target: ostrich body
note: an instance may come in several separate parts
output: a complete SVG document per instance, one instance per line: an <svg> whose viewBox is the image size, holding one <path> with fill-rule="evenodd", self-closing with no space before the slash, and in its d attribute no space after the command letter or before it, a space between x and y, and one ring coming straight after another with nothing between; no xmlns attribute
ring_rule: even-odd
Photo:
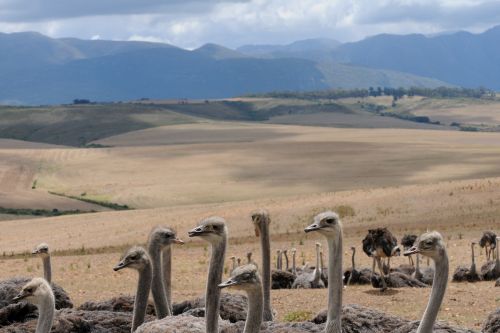
<svg viewBox="0 0 500 333"><path fill-rule="evenodd" d="M500 264L499 251L499 247L496 247L496 258L495 260L491 260L484 264L481 268L481 275L484 280L489 280L487 281L495 280L500 277ZM500 237L497 237L496 240L500 242Z"/></svg>
<svg viewBox="0 0 500 333"><path fill-rule="evenodd" d="M380 271L382 286L381 290L383 291L387 289L387 284L385 280L385 272L389 270L389 265L385 271L384 268L382 262L382 258L386 258L390 259L390 257L396 254L398 249L397 244L397 240L387 228L378 228L369 230L367 236L362 240L363 250L368 256L373 258L372 270L374 273L375 263L376 263Z"/></svg>
<svg viewBox="0 0 500 333"><path fill-rule="evenodd" d="M316 266L312 272L303 271L302 274L299 274L293 283L292 288L296 289L300 289L325 288L325 284L323 282L321 278L320 245L319 243L316 243Z"/></svg>
<svg viewBox="0 0 500 333"><path fill-rule="evenodd" d="M413 278L430 286L431 286L433 281L435 272L433 268L429 266L425 268L422 271L420 268L420 258L418 252L416 255L416 262L415 271L412 275L412 279Z"/></svg>
<svg viewBox="0 0 500 333"><path fill-rule="evenodd" d="M343 280L346 285L355 284L363 285L371 283L371 279L373 272L369 269L365 268L358 271L356 268L355 259L356 249L354 246L350 248L352 252L351 263L351 269L349 269L344 272L344 276Z"/></svg>
<svg viewBox="0 0 500 333"><path fill-rule="evenodd" d="M474 247L476 243L472 241L471 246L471 264L470 268L463 266L459 266L455 271L453 275L452 280L454 282L461 282L465 281L472 282L476 282L481 280L480 276L478 275L475 262Z"/></svg>
<svg viewBox="0 0 500 333"><path fill-rule="evenodd" d="M35 318L37 307L32 304L25 302L13 304L13 300L18 294L22 287L32 280L27 277L14 277L6 280L0 281L0 327L6 326L16 322L20 322ZM51 261L49 248L46 243L41 243L33 249L32 254L38 256L42 259L44 278L48 281L52 288L55 299L55 309L72 308L73 304L70 299L68 294L63 288L56 284L51 282L52 275L51 272Z"/></svg>
<svg viewBox="0 0 500 333"><path fill-rule="evenodd" d="M497 246L497 238L496 234L491 231L485 231L482 236L479 242L480 247L485 249L486 260L489 261L491 258L492 253L493 255L493 259L495 259L495 255L493 251ZM496 258L498 258L498 254L497 253Z"/></svg>
<svg viewBox="0 0 500 333"><path fill-rule="evenodd" d="M483 325L482 332L485 333L496 333L500 332L500 307L494 311L490 314Z"/></svg>
<svg viewBox="0 0 500 333"><path fill-rule="evenodd" d="M133 314L120 312L98 311L87 311L67 309L56 311L54 294L48 283L43 278L36 278L27 283L15 300L26 300L33 303L39 308L39 320L32 320L22 323L16 323L1 329L1 333L26 333L30 332L41 333L95 332L102 333L130 333L145 320L145 310L151 284L151 264L146 251L139 247L134 247L127 251L124 257L114 269L119 270L126 267L136 269L139 273L139 278L136 298L137 302Z"/></svg>

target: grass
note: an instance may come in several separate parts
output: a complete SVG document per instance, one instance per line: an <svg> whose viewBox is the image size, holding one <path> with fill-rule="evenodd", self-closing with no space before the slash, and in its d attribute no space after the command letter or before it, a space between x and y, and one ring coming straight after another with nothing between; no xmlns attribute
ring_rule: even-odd
<svg viewBox="0 0 500 333"><path fill-rule="evenodd" d="M86 192L82 192L82 196L78 196L66 195L67 194L57 192L49 191L50 194L68 198L77 200L97 205L115 210L127 210L134 209L126 205L124 205L107 201L93 199L85 197L86 196Z"/></svg>
<svg viewBox="0 0 500 333"><path fill-rule="evenodd" d="M69 210L64 210L54 209L50 210L42 209L17 208L10 208L0 207L0 214L5 214L21 216L23 215L30 216L45 217L49 217L79 214L88 213L95 212L93 211Z"/></svg>

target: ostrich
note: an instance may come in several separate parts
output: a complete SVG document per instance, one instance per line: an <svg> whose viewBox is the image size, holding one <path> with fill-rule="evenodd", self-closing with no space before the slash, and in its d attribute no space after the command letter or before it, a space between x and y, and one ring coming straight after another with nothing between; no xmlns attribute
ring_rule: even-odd
<svg viewBox="0 0 500 333"><path fill-rule="evenodd" d="M163 313L163 314L172 312L169 305L167 295L171 295L171 284L166 285L164 281L171 281L171 244L184 244L182 240L176 237L176 233L171 228L160 226L155 226L150 233L148 243L148 249L150 252L150 257L153 261L153 286L152 290L154 301L154 306L148 303L147 308L147 314L154 315ZM127 312L133 311L134 301L134 296L128 295L121 295L107 300L99 301L88 301L83 303L78 309L88 311L104 311ZM161 258L162 255L167 257L167 260L162 263ZM160 292L162 285L165 293ZM160 306L161 312L155 309ZM167 277L163 276L166 272Z"/></svg>
<svg viewBox="0 0 500 333"><path fill-rule="evenodd" d="M34 318L37 308L32 304L24 302L16 304L12 304L13 300L23 286L32 280L27 277L14 277L6 280L0 281L0 327L8 325L14 322L19 322ZM45 243L43 243L34 248L31 254L40 256L42 259L45 279L51 280L51 264L49 246ZM55 298L55 305L56 309L68 308L72 308L73 304L65 290L57 284L49 282L52 287Z"/></svg>
<svg viewBox="0 0 500 333"><path fill-rule="evenodd" d="M499 251L499 247L496 247L496 258L495 260L491 260L484 264L481 268L481 275L483 279L489 281L494 280L498 278L500 278L500 264ZM500 237L496 237L496 241L500 242Z"/></svg>
<svg viewBox="0 0 500 333"><path fill-rule="evenodd" d="M284 270L282 266L281 268L282 270L287 271L289 270L289 265L288 250L286 250L286 249L282 251L282 253L285 259L285 265Z"/></svg>
<svg viewBox="0 0 500 333"><path fill-rule="evenodd" d="M363 250L368 256L373 258L372 272L374 272L376 262L381 275L381 284L382 286L381 291L385 291L387 288L387 284L385 280L385 273L383 267L381 258L388 258L388 269L390 257L396 254L399 249L397 246L397 240L387 228L378 228L369 230L367 236L362 240Z"/></svg>
<svg viewBox="0 0 500 333"><path fill-rule="evenodd" d="M292 248L291 250L292 258L292 269L291 267L290 272L296 276L297 275L296 260L296 248Z"/></svg>
<svg viewBox="0 0 500 333"><path fill-rule="evenodd" d="M197 227L189 231L189 237L199 237L210 243L212 248L207 281L205 301L205 320L189 316L166 317L162 319L151 322L145 323L138 328L136 333L160 333L177 332L175 333L190 332L217 333L219 330L219 309L221 292L217 286L221 283L227 243L227 227L224 219L219 217L210 217L201 221ZM228 325L225 321L221 326Z"/></svg>
<svg viewBox="0 0 500 333"><path fill-rule="evenodd" d="M475 242L471 242L471 258L472 262L470 268L469 267L461 266L457 267L457 268L454 273L452 279L453 282L464 282L462 281L475 282L480 281L481 279L477 272L476 268L474 250Z"/></svg>
<svg viewBox="0 0 500 333"><path fill-rule="evenodd" d="M495 259L495 255L493 251L496 247L497 243L497 239L496 234L491 231L484 231L479 243L480 247L485 249L486 260L489 261L492 254L493 252L493 259ZM497 257L498 259L498 254Z"/></svg>
<svg viewBox="0 0 500 333"><path fill-rule="evenodd" d="M500 307L494 311L490 314L483 325L482 332L485 333L496 333L500 332Z"/></svg>
<svg viewBox="0 0 500 333"><path fill-rule="evenodd" d="M312 272L303 271L302 274L298 275L293 283L292 288L296 289L305 288L303 289L318 288L325 288L325 285L321 279L320 247L320 243L316 243L316 266Z"/></svg>
<svg viewBox="0 0 500 333"><path fill-rule="evenodd" d="M403 247L405 251L411 248L416 240L418 236L416 235L411 234L407 234L403 236L401 240L401 244ZM414 266L414 263L412 255L408 256L409 264Z"/></svg>
<svg viewBox="0 0 500 333"><path fill-rule="evenodd" d="M230 273L235 270L237 266L236 263L236 258L235 256L231 256L230 258L232 265L232 269L231 267Z"/></svg>
<svg viewBox="0 0 500 333"><path fill-rule="evenodd" d="M67 309L56 311L53 292L48 283L43 278L34 278L25 285L15 300L26 300L33 303L38 307L39 313L38 321L33 320L22 323L15 323L2 329L2 332L23 333L33 332L36 326L36 333L47 333L88 332L111 333L130 333L146 319L145 311L151 283L151 263L146 251L139 247L134 247L127 251L122 260L115 266L114 270L119 270L125 268L133 268L139 272L139 279L134 314L104 311L87 311Z"/></svg>
<svg viewBox="0 0 500 333"><path fill-rule="evenodd" d="M432 259L435 264L435 274L430 297L428 304L421 320L412 322L405 325L396 330L396 333L431 333L435 327L445 332L454 333L469 332L473 332L465 329L451 327L447 325L439 324L434 325L446 290L448 280L449 264L446 248L442 236L437 231L423 233L416 241L416 243L412 248L405 252L405 255L415 254L419 253Z"/></svg>
<svg viewBox="0 0 500 333"><path fill-rule="evenodd" d="M270 298L270 292L272 280L271 277L271 264L270 239L269 226L271 222L269 214L266 210L258 210L251 214L252 223L253 223L256 236L260 238L262 254L262 275L263 297L264 302L263 309L263 321L273 321L273 315Z"/></svg>
<svg viewBox="0 0 500 333"><path fill-rule="evenodd" d="M364 268L358 271L356 268L355 261L356 248L353 245L351 248L352 254L351 261L352 265L351 269L345 270L343 280L346 285L354 284L365 285L371 283L371 277L373 274L371 270L367 268Z"/></svg>
<svg viewBox="0 0 500 333"><path fill-rule="evenodd" d="M396 317L386 316L379 314L378 318L367 321L363 314L369 314L370 310L357 312L355 306L350 309L354 315L347 319L345 307L341 322L342 282L342 225L337 214L330 212L325 212L317 215L314 219L314 223L307 227L304 231L309 232L318 231L327 238L329 247L329 278L328 301L328 312L325 333L360 332L360 327L366 332L391 332L395 330L399 333L406 333L413 332L415 323L409 323ZM430 257L435 261L436 273L429 303L420 323L416 322L419 333L431 333L446 289L448 273L448 259L445 246L441 235L435 231L420 236L415 246L405 253L406 255L420 253ZM447 332L465 332L465 330L450 328L446 326ZM442 328L444 325L438 324L435 328ZM360 321L365 321L366 325L360 325Z"/></svg>
<svg viewBox="0 0 500 333"><path fill-rule="evenodd" d="M324 251L320 250L320 263L321 275L321 279L326 288L327 286L328 288L328 274L327 269L325 269L323 257L323 252Z"/></svg>
<svg viewBox="0 0 500 333"><path fill-rule="evenodd" d="M161 226L156 226L151 231L148 238L147 249L152 262L153 271L152 286L151 290L152 292L155 308L157 318L160 319L172 314L171 305L171 299L167 298L171 295L171 248L166 252L167 258L162 258L162 255L165 255L165 249L173 243L179 244L183 244L184 242L176 237L176 233L172 229ZM167 267L162 266L166 263L162 261L163 259L167 259ZM167 287L165 283L166 279L169 283ZM165 272L167 276L164 276Z"/></svg>
<svg viewBox="0 0 500 333"><path fill-rule="evenodd" d="M433 280L435 272L433 268L429 266L425 268L422 271L420 268L420 258L418 252L416 255L416 262L415 271L412 275L412 279L413 278L430 286L432 285Z"/></svg>

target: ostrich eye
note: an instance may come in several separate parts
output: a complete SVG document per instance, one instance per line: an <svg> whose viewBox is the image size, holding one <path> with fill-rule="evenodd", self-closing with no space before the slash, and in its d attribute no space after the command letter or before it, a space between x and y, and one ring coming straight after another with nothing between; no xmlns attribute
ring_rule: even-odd
<svg viewBox="0 0 500 333"><path fill-rule="evenodd" d="M334 219L330 218L325 221L327 222L325 223L332 224L336 221Z"/></svg>
<svg viewBox="0 0 500 333"><path fill-rule="evenodd" d="M26 292L31 293L33 292L33 288L29 288L25 289Z"/></svg>

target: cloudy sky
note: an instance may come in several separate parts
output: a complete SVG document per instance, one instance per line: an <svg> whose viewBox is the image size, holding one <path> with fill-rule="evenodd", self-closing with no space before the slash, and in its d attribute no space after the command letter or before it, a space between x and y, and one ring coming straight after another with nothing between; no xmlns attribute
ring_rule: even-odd
<svg viewBox="0 0 500 333"><path fill-rule="evenodd" d="M245 44L285 44L300 39L322 37L337 39L344 42L358 40L377 33L395 33L399 34L414 33L432 34L461 30L480 32L500 23L500 0L0 0L0 32L35 31L54 37L76 37L86 39L138 40L165 42L188 48L194 48L209 42L235 47Z"/></svg>

